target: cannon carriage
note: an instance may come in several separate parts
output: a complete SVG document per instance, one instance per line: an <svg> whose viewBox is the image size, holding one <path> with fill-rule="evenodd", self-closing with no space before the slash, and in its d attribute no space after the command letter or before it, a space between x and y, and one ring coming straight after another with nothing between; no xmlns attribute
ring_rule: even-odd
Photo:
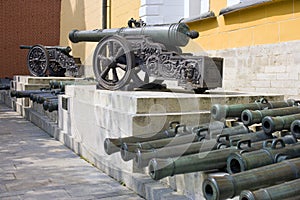
<svg viewBox="0 0 300 200"><path fill-rule="evenodd" d="M128 27L124 28L96 30L83 30L85 31L72 30L69 34L69 38L73 43L82 42L99 42L94 52L93 59L93 69L100 88L111 90L116 90L125 88L131 83L138 87L145 84L149 83L149 76L161 83L163 80L177 80L179 85L186 89L193 90L202 94L205 90L220 87L222 86L222 78L223 58L213 58L206 56L195 56L190 53L182 53L181 47L186 46L190 39L194 39L199 36L198 32L190 30L186 24L182 23L163 25L155 25L149 26L140 21L138 22L132 19L128 23Z"/></svg>
<svg viewBox="0 0 300 200"><path fill-rule="evenodd" d="M57 77L66 76L70 76L75 77L79 75L79 68L81 64L80 59L72 57L69 53L73 50L68 46L67 47L57 46L50 46L36 45L30 46L24 45L20 45L20 49L28 49L29 51L27 55L27 63L28 69L31 75L41 77L49 75L50 76L59 76Z"/></svg>

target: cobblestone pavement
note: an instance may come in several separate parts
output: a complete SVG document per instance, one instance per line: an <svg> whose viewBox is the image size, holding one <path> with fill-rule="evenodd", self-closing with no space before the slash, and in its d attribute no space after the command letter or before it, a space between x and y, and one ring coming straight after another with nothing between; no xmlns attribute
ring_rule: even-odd
<svg viewBox="0 0 300 200"><path fill-rule="evenodd" d="M136 200L143 199L132 191L121 185L113 179L89 164L59 142L51 138L43 131L29 122L7 107L0 103L0 200L31 199L45 200L50 199L108 199L112 200L117 199L129 199Z"/></svg>

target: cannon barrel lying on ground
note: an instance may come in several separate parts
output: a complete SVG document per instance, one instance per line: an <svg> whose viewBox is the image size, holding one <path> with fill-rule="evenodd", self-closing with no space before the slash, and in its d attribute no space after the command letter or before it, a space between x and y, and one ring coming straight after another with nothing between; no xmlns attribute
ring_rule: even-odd
<svg viewBox="0 0 300 200"><path fill-rule="evenodd" d="M300 119L300 114L293 114L295 115L291 115L272 117L268 116L263 118L262 123L263 130L264 130L266 134L270 134L276 131L286 130L290 130L291 125L293 121L298 120Z"/></svg>
<svg viewBox="0 0 300 200"><path fill-rule="evenodd" d="M10 95L11 97L22 98L29 98L31 94L37 94L46 93L53 92L49 89L41 89L39 90L25 90L23 91L11 90Z"/></svg>
<svg viewBox="0 0 300 200"><path fill-rule="evenodd" d="M142 150L138 149L135 157L135 161L137 164L138 168L146 167L149 163L149 161L153 158L172 158L176 159L177 157L181 158L187 155L192 154L196 154L200 152L206 152L217 149L217 144L216 140L212 139L213 140L203 140L201 141L188 144L184 144L180 145L161 148L162 149Z"/></svg>
<svg viewBox="0 0 300 200"><path fill-rule="evenodd" d="M119 151L121 146L123 142L130 143L144 142L161 139L165 138L174 137L178 132L178 128L181 126L179 122L175 121L171 122L170 121L169 128L167 129L157 133L144 134L136 136L131 136L120 138L106 138L104 141L104 149L107 154L110 155Z"/></svg>
<svg viewBox="0 0 300 200"><path fill-rule="evenodd" d="M244 124L248 126L252 125L256 123L261 123L263 118L267 116L275 117L276 116L282 116L287 115L296 114L300 113L300 108L299 106L296 106L292 107L278 108L274 109L258 110L253 111L248 109L243 111L241 115L241 119Z"/></svg>
<svg viewBox="0 0 300 200"><path fill-rule="evenodd" d="M232 136L228 134L218 136L217 141L219 143L219 147L217 148L220 148L232 146L236 146L238 141L243 140L248 140L253 143L254 142L256 142L274 138L272 134L265 134L265 132L263 131L256 131L258 132L253 132L246 134L232 135Z"/></svg>
<svg viewBox="0 0 300 200"><path fill-rule="evenodd" d="M288 199L293 200L291 199L296 200L300 199L300 186L299 188L300 183L300 178L280 184L265 188L262 188L258 190L253 191L247 190L242 191L240 195L240 200L286 200Z"/></svg>
<svg viewBox="0 0 300 200"><path fill-rule="evenodd" d="M58 109L58 98L54 98L56 99L46 99L43 103L43 107L45 111L54 112L52 111L57 111Z"/></svg>
<svg viewBox="0 0 300 200"><path fill-rule="evenodd" d="M245 151L239 152L234 153L228 156L227 161L227 170L230 174L237 173L255 168L256 168L282 161L288 159L294 158L300 156L300 143L296 143L298 139L291 135L287 135L282 138L287 138L291 140L290 143L295 143L291 145L285 146L286 142L281 138L279 138L272 143L271 147L267 148L263 148L259 150L250 152Z"/></svg>
<svg viewBox="0 0 300 200"><path fill-rule="evenodd" d="M205 138L205 140L215 136L210 135L211 130L216 133L216 129L220 129L222 130L217 131L222 133L220 135L227 134L225 135L245 134L251 132L246 126L242 125L235 126L233 127L225 128L218 127L219 122L216 124L209 128L209 125L199 126L195 126L194 129L196 130L191 133L182 135L176 137L163 139L140 143L126 143L124 142L121 146L121 155L123 160L127 161L135 157L135 153L138 152L140 153L145 152L146 154L145 159L142 163L147 163L144 165L137 165L141 167L147 165L151 157L158 154L161 154L160 158L168 156L167 152L172 152L171 148L177 149L177 145L186 145L190 144L194 142L198 142ZM182 152L180 153L188 154L194 152L190 148L194 149L192 146L189 148L182 147L188 152ZM174 153L171 155L181 155ZM144 157L144 154L138 156ZM159 149L164 147L167 149ZM144 151L146 150L152 150L150 151ZM219 128L213 127L215 126Z"/></svg>
<svg viewBox="0 0 300 200"><path fill-rule="evenodd" d="M245 104L240 104L226 105L216 104L211 107L211 117L215 120L219 120L224 119L228 117L241 117L241 113L245 110L247 109L252 110L262 110L267 108L270 109L276 108L289 107L295 105L296 101L292 99L289 99L285 101L279 101L269 102L264 99L263 99L258 102L251 103Z"/></svg>
<svg viewBox="0 0 300 200"><path fill-rule="evenodd" d="M218 140L214 139L207 140L203 138L203 140L197 142L191 143L186 143L179 145L168 145L162 148L156 149L145 150L138 148L136 150L135 161L137 164L138 168L146 167L151 159L154 158L162 158L175 157L187 155L191 154L195 154L200 152L204 152L217 149L219 145L218 144ZM234 134L232 135L237 134L237 131L240 131L241 134L246 134L250 131L244 126L237 126L238 128L234 127L226 128L225 127L223 133L227 135ZM229 131L231 130L232 132Z"/></svg>
<svg viewBox="0 0 300 200"><path fill-rule="evenodd" d="M266 187L300 178L300 158L296 158L294 159L288 160L273 164L243 172L231 175L227 175L219 177L218 176L206 178L203 182L202 189L204 196L207 200L221 200L234 197L240 194L244 190L254 190L258 189L262 187Z"/></svg>
<svg viewBox="0 0 300 200"><path fill-rule="evenodd" d="M181 174L202 171L226 169L227 160L228 156L233 153L238 152L242 150L252 151L260 149L264 147L264 141L252 143L247 141L239 141L237 147L233 147L211 151L203 152L196 154L189 155L176 158L162 159L158 159L154 158L150 160L149 165L149 174L154 180L158 180L168 176L172 176L176 174ZM249 146L243 146L244 142Z"/></svg>

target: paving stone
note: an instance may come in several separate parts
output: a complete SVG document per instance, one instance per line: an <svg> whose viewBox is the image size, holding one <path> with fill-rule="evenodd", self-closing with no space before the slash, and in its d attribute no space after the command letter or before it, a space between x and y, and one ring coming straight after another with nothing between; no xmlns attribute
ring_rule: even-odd
<svg viewBox="0 0 300 200"><path fill-rule="evenodd" d="M127 199L138 200L142 198L127 188L119 184L120 183L94 167L78 156L59 142L51 138L43 131L16 114L2 104L0 104L0 197L1 200L30 199L56 200L63 199L70 199L74 200L79 199Z"/></svg>

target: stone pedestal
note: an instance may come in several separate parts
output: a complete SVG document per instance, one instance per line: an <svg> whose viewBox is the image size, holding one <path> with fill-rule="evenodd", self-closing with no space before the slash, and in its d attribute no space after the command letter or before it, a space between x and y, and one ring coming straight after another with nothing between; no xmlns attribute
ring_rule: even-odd
<svg viewBox="0 0 300 200"><path fill-rule="evenodd" d="M197 94L182 92L152 92L142 91L134 92L97 90L95 86L67 86L65 95L59 98L67 100L67 109L59 108L59 127L68 136L78 142L84 144L86 150L100 159L102 163L110 168L115 168L132 173L147 173L147 167L142 170L137 169L133 161L125 162L121 159L120 153L118 152L109 156L104 152L103 143L105 138L110 137L115 138L136 135L156 133L167 128L170 121L177 121L189 125L195 125L210 122L210 106L217 103L226 104L249 103L264 97L271 101L279 101L284 99L283 95L232 92L217 90L204 94ZM204 174L200 172L183 175L179 175L161 180L177 191L195 199L202 199L201 187ZM119 179L120 174L109 174ZM93 160L93 155L89 158Z"/></svg>
<svg viewBox="0 0 300 200"><path fill-rule="evenodd" d="M38 106L29 102L29 108L25 111L30 115L29 119L66 145L111 176L123 182L128 186L146 198L148 194L143 185L139 185L144 181L149 183L151 179L147 174L147 167L141 170L137 168L133 161L126 162L122 160L119 152L109 155L105 153L103 145L104 139L108 137L115 138L136 135L156 133L167 128L170 121L179 121L184 124L189 125L196 125L211 122L210 115L210 108L212 104L232 104L249 103L264 97L271 101L279 101L284 99L284 95L270 94L264 94L241 92L232 92L219 90L209 91L204 94L195 94L178 90L171 92L128 91L117 91L97 90L95 85L71 85L66 87L65 94L59 96L59 108L55 122L44 123L46 114L42 112ZM203 199L201 188L203 179L206 175L200 172L193 173L164 178L160 181L172 187L176 191L193 199ZM15 80L16 87L26 87L25 85L34 80L26 78L23 83ZM143 177L137 179L132 177Z"/></svg>
<svg viewBox="0 0 300 200"><path fill-rule="evenodd" d="M52 81L66 81L81 80L80 78L64 77L43 77L23 76L14 76L14 78L11 82L11 90L23 91L26 90L38 90L42 88L49 88L49 82ZM32 103L29 98L12 98L12 107L19 113L23 116L25 116L25 108L33 107ZM51 117L51 118L55 119L52 117ZM41 106L36 106L39 107Z"/></svg>

